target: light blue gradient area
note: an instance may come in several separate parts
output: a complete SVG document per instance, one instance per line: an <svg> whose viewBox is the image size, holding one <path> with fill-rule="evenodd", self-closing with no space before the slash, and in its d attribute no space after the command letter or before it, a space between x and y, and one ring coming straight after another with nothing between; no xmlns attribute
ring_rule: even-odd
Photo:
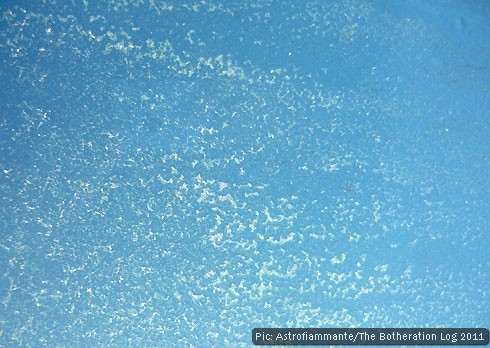
<svg viewBox="0 0 490 348"><path fill-rule="evenodd" d="M0 10L0 347L250 347L253 327L490 327L489 231L490 5L481 1L174 1L88 1L77 2L51 1L3 1Z"/></svg>

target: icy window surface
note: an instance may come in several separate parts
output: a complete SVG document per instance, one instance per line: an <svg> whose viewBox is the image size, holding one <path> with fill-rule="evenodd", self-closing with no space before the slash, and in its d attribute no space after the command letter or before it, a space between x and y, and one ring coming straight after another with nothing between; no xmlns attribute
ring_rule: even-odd
<svg viewBox="0 0 490 348"><path fill-rule="evenodd" d="M346 0L340 1L164 1L157 0L45 1L2 1L0 11L0 346L137 347L250 347L253 327L490 327L490 239L489 234L490 6L484 2L426 1L392 2Z"/></svg>

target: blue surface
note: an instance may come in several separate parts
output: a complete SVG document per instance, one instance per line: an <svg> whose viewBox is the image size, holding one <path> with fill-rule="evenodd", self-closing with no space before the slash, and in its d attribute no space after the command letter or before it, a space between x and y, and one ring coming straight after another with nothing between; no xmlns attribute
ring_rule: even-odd
<svg viewBox="0 0 490 348"><path fill-rule="evenodd" d="M106 2L3 1L0 11L0 346L18 347L249 347L253 327L490 327L489 230L490 4L480 1L260 1L227 1L177 2L115 0Z"/></svg>

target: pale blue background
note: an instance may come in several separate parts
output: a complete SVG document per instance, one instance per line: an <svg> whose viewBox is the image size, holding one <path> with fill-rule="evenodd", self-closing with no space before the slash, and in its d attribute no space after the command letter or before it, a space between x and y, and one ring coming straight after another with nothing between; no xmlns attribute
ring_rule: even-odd
<svg viewBox="0 0 490 348"><path fill-rule="evenodd" d="M124 1L2 1L0 15L0 347L249 347L253 327L490 327L489 215L490 5L484 1L204 1L200 2Z"/></svg>

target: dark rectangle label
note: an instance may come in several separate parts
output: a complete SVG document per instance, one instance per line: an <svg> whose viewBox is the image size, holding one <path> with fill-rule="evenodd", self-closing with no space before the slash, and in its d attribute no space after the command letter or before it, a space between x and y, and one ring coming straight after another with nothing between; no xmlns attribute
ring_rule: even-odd
<svg viewBox="0 0 490 348"><path fill-rule="evenodd" d="M344 328L303 328L255 328L252 332L252 340L255 345L488 345L489 341L489 330L484 328Z"/></svg>

